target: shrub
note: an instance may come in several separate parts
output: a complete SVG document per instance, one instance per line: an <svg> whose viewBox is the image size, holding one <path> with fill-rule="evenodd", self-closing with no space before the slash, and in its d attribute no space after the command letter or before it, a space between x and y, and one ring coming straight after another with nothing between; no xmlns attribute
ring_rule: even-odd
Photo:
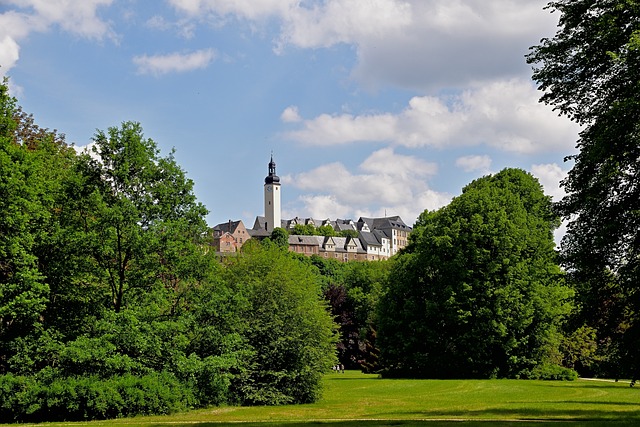
<svg viewBox="0 0 640 427"><path fill-rule="evenodd" d="M571 381L578 379L578 373L573 369L551 364L542 364L535 367L528 373L524 376L529 379Z"/></svg>
<svg viewBox="0 0 640 427"><path fill-rule="evenodd" d="M143 414L165 414L186 409L194 404L194 399L190 391L169 373L158 373L137 377L127 375L104 380L95 376L75 377L60 377L50 381L37 379L33 377L8 375L0 376L0 419L9 421L26 422L59 421L70 421L104 419Z"/></svg>

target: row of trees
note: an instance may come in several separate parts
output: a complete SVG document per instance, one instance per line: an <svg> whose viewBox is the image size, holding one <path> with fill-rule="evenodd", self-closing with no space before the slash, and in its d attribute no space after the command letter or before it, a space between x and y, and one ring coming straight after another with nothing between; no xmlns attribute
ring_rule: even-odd
<svg viewBox="0 0 640 427"><path fill-rule="evenodd" d="M640 355L637 344L640 337L640 103L640 3L636 0L561 0L549 2L548 8L559 14L559 32L532 48L526 60L535 67L533 77L543 92L542 100L583 127L577 143L578 153L566 159L575 162L563 184L568 195L553 207L542 193L538 183L521 171L506 170L471 183L450 205L438 211L422 213L417 223L408 249L394 262L388 284L378 306L379 342L386 371L394 375L462 377L568 375L554 367L560 363L586 374L640 378ZM557 258L554 252L551 232L560 217L570 221Z"/></svg>
<svg viewBox="0 0 640 427"><path fill-rule="evenodd" d="M244 254L222 267L205 243L208 231L204 218L207 210L194 198L193 185L171 155L161 157L154 141L144 137L140 124L128 122L95 135L93 152L77 154L58 133L37 127L32 118L21 111L3 83L0 94L0 420L33 421L114 417L142 413L160 413L214 404L274 404L311 402L320 397L322 375L335 363L336 329L322 296L322 280L316 268L290 257L287 252L270 245L248 247Z"/></svg>
<svg viewBox="0 0 640 427"><path fill-rule="evenodd" d="M534 78L545 92L542 99L582 125L574 166L564 183L568 196L554 206L537 181L524 170L510 169L473 181L447 207L420 215L407 248L388 262L346 264L288 253L285 230L277 230L269 241L244 245L242 253L220 265L206 245L205 209L193 195L193 185L171 155L161 158L154 142L145 138L139 125L131 122L96 134L94 152L78 155L57 132L40 128L15 105L4 84L0 91L0 419L30 421L111 417L140 413L158 413L213 404L271 404L313 402L320 396L321 375L337 362L390 376L484 378L488 377L573 378L576 372L637 378L640 373L638 284L640 212L640 4L635 0L559 0L549 6L561 14L558 34L533 48L526 60L535 65ZM552 232L563 216L571 222L559 254L554 248Z"/></svg>

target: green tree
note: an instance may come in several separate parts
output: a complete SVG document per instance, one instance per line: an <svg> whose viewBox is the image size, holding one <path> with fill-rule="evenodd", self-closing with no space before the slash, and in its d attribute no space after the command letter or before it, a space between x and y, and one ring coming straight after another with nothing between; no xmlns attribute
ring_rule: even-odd
<svg viewBox="0 0 640 427"><path fill-rule="evenodd" d="M337 234L341 237L348 237L357 238L358 236L358 232L355 230L342 230Z"/></svg>
<svg viewBox="0 0 640 427"><path fill-rule="evenodd" d="M315 235L317 234L316 227L312 224L296 224L293 229L293 230L291 234L296 235Z"/></svg>
<svg viewBox="0 0 640 427"><path fill-rule="evenodd" d="M301 262L287 252L278 249L254 246L231 260L225 272L225 279L229 287L245 297L248 302L244 316L247 326L245 337L251 355L245 370L239 373L234 380L234 389L241 402L247 404L266 404L309 403L317 400L321 396L322 376L335 361L335 346L336 340L335 327L320 294L320 281L313 269L307 264Z"/></svg>
<svg viewBox="0 0 640 427"><path fill-rule="evenodd" d="M544 195L540 184L529 174L519 169L506 169L493 176L487 176L471 183L447 206L435 212L426 211L421 214L413 230L407 250L398 256L392 265L389 281L378 306L378 340L385 369L389 375L425 377L457 377L462 378L532 376L534 368L557 358L560 335L558 329L569 308L565 302L570 295L556 261L552 231L559 223L551 208L550 198Z"/></svg>
<svg viewBox="0 0 640 427"><path fill-rule="evenodd" d="M332 226L327 224L328 225L323 225L317 228L316 231L317 235L320 235L330 237L336 236L336 234L335 230Z"/></svg>
<svg viewBox="0 0 640 427"><path fill-rule="evenodd" d="M77 226L84 229L86 242L83 250L92 256L96 266L95 280L101 280L109 290L112 308L117 312L126 304L125 296L133 297L160 282L167 287L175 287L179 281L176 273L177 263L192 251L206 231L204 216L207 210L196 200L193 190L193 183L176 163L172 153L167 157L160 157L154 140L144 138L141 127L138 123L126 122L122 126L109 128L107 132L98 131L94 138L94 154L97 159L85 154L79 164L82 180L79 191L85 192L80 200L83 204L74 213L77 217Z"/></svg>
<svg viewBox="0 0 640 427"><path fill-rule="evenodd" d="M559 212L570 221L562 246L563 260L574 282L602 288L611 285L611 274L624 295L623 299L631 315L630 324L623 336L623 363L618 365L626 370L619 373L640 377L640 353L637 349L637 340L640 335L640 302L638 285L640 277L640 157L640 2L633 0L562 0L549 2L549 9L559 13L559 28L554 37L542 39L541 43L533 48L526 60L535 66L533 76L543 93L541 100L583 126L577 144L578 153L569 157L574 164L563 184L568 195L559 203ZM587 304L583 309L588 313L602 308ZM606 293L606 289L590 291L591 295ZM600 340L614 338L600 335Z"/></svg>
<svg viewBox="0 0 640 427"><path fill-rule="evenodd" d="M284 229L280 227L277 227L273 229L270 237L271 241L277 246L286 250L288 250L289 246L288 238L289 236L288 232Z"/></svg>
<svg viewBox="0 0 640 427"><path fill-rule="evenodd" d="M6 79L0 86L0 373L6 369L8 361L14 353L15 341L39 330L49 317L48 308L55 299L54 288L46 267L48 251L52 236L57 232L60 207L59 203L63 184L68 177L75 152L64 144L64 136L35 125L33 118L16 106L16 100L8 94Z"/></svg>

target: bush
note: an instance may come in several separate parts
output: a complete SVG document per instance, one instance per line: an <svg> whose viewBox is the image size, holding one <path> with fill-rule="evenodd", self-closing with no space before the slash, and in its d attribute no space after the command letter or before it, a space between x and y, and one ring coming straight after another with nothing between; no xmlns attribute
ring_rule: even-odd
<svg viewBox="0 0 640 427"><path fill-rule="evenodd" d="M530 372L523 376L529 379L550 380L572 381L578 379L578 373L573 369L551 364L542 364L533 368Z"/></svg>
<svg viewBox="0 0 640 427"><path fill-rule="evenodd" d="M94 376L57 378L51 381L39 380L34 377L8 375L0 376L0 419L9 421L26 422L59 421L71 421L104 419L143 414L164 414L184 410L193 405L194 399L190 391L169 373L159 373L138 377L127 375L104 380Z"/></svg>

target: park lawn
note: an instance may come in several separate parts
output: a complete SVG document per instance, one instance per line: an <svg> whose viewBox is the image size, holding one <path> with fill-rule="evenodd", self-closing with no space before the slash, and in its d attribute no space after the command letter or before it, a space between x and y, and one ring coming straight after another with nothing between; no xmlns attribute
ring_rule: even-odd
<svg viewBox="0 0 640 427"><path fill-rule="evenodd" d="M341 427L362 425L375 427L397 425L408 426L425 424L434 427L440 425L468 426L509 425L541 425L540 421L548 421L555 425L640 425L640 390L625 383L579 380L571 382L560 382L521 380L403 380L381 379L374 375L366 375L356 371L348 371L344 374L332 373L325 376L324 398L315 404L265 407L220 407L164 416L154 416L85 423L65 423L64 426L89 424L93 427L193 425L240 423L244 426L265 426L286 424L291 427L326 423ZM62 425L54 422L48 426Z"/></svg>

